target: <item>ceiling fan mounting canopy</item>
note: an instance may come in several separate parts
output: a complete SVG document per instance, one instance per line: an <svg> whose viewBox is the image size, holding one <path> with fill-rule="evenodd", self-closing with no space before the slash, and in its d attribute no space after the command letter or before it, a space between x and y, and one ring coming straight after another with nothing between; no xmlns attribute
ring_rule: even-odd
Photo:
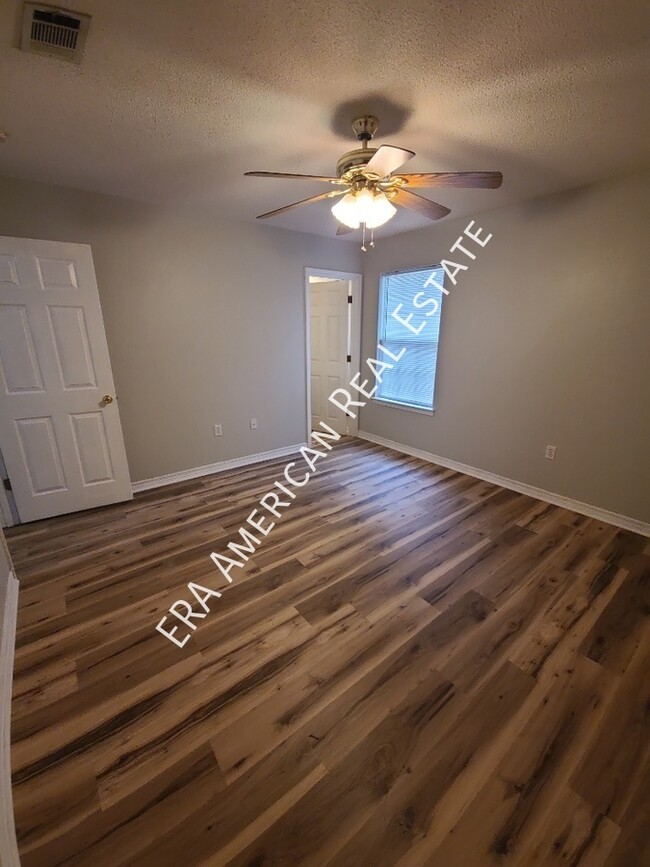
<svg viewBox="0 0 650 867"><path fill-rule="evenodd" d="M359 141L370 141L375 135L379 125L379 119L373 115L363 115L353 120L352 124L352 128L356 136Z"/></svg>

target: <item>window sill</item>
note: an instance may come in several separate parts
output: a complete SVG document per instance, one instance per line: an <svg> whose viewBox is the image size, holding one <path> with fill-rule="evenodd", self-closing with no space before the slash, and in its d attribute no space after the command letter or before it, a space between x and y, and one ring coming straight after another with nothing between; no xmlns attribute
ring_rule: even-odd
<svg viewBox="0 0 650 867"><path fill-rule="evenodd" d="M373 398L374 403L384 406L426 415L431 416L434 414L434 409L423 409L423 408L380 398Z"/></svg>

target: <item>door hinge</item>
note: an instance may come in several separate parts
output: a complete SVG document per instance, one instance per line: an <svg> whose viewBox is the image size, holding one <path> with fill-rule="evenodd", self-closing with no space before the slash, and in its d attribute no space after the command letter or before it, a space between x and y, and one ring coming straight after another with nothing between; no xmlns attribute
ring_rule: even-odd
<svg viewBox="0 0 650 867"><path fill-rule="evenodd" d="M351 362L352 360L352 356L348 354L347 357L347 362Z"/></svg>
<svg viewBox="0 0 650 867"><path fill-rule="evenodd" d="M353 297L352 295L348 295L347 299L347 303L352 305Z"/></svg>
<svg viewBox="0 0 650 867"><path fill-rule="evenodd" d="M12 487L11 482L9 478L6 478L2 480L3 482L3 486L6 491L12 491Z"/></svg>

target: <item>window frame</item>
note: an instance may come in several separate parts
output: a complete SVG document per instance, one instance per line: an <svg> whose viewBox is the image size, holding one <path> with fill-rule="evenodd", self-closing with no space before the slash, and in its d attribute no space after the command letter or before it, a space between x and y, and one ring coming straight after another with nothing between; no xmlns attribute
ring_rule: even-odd
<svg viewBox="0 0 650 867"><path fill-rule="evenodd" d="M440 308L440 324L436 352L436 364L433 385L433 395L431 408L427 408L378 396L376 392L372 399L378 405L431 416L434 414L436 402L436 380L438 368L438 355L440 347L440 333L442 329L442 310L445 293L442 293ZM385 303L383 285L385 280L395 275L406 274L421 271L430 273L441 268L441 262L428 266L416 266L388 271L380 273L378 285L378 306L377 313L376 342L380 343L383 338L381 332ZM408 349L409 340L407 335L402 344ZM445 285L446 274L443 269L442 285ZM421 291L426 291L423 286Z"/></svg>

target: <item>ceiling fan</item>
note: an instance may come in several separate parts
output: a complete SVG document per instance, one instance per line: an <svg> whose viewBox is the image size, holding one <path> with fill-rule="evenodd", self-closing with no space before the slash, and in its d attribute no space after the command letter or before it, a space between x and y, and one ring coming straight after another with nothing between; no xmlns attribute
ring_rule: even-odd
<svg viewBox="0 0 650 867"><path fill-rule="evenodd" d="M339 224L337 235L346 234L362 226L363 232L363 248L365 251L365 230L373 230L389 221L396 213L396 205L404 207L432 220L441 219L450 213L450 209L415 193L413 189L442 187L465 188L498 188L502 182L502 173L493 171L481 172L394 173L415 155L413 151L389 145L372 148L368 143L376 133L379 123L378 119L370 114L354 119L352 126L357 138L363 144L360 148L346 152L337 162L337 177L258 171L245 172L246 176L310 180L326 183L340 188L315 195L260 215L257 219L265 219L283 214L294 208L325 199L342 196L331 209Z"/></svg>

